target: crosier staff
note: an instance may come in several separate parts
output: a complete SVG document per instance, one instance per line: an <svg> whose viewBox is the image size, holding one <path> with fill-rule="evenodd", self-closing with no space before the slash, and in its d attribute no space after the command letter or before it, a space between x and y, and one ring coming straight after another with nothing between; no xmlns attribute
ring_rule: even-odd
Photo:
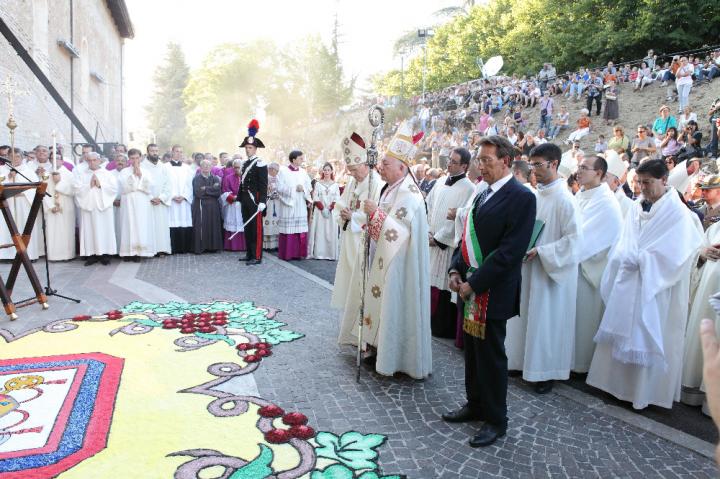
<svg viewBox="0 0 720 479"><path fill-rule="evenodd" d="M365 313L365 298L370 257L370 239L369 228L366 227L364 233L364 246L362 268L362 287L358 326L358 345L356 363L357 369L356 380L359 384L361 365L362 350L363 328ZM368 118L370 123L373 128L371 144L367 151L367 164L369 168L368 187L368 192L372 192L372 171L378 163L378 157L377 142L381 138L384 122L384 110L378 105L373 105L368 112ZM366 214L366 225L369 225L371 219L369 214Z"/></svg>

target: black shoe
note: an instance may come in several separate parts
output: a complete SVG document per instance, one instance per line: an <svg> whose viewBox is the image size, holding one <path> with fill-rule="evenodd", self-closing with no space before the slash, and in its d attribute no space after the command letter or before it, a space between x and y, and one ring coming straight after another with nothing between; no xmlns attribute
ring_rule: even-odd
<svg viewBox="0 0 720 479"><path fill-rule="evenodd" d="M85 261L84 265L86 266L90 266L97 263L99 260L100 259L96 256L91 256Z"/></svg>
<svg viewBox="0 0 720 479"><path fill-rule="evenodd" d="M375 368L377 360L377 355L375 354L371 354L373 355L368 355L363 358L362 361L365 365L370 367Z"/></svg>
<svg viewBox="0 0 720 479"><path fill-rule="evenodd" d="M259 265L261 264L261 260L257 259L250 259L252 260L248 260L246 264L249 265Z"/></svg>
<svg viewBox="0 0 720 479"><path fill-rule="evenodd" d="M545 381L539 382L534 383L534 389L537 394L544 394L548 393L552 390L554 382L554 381L550 380L549 381Z"/></svg>
<svg viewBox="0 0 720 479"><path fill-rule="evenodd" d="M103 265L109 265L110 263L110 259L108 255L103 255L100 259L100 263Z"/></svg>
<svg viewBox="0 0 720 479"><path fill-rule="evenodd" d="M518 370L508 370L508 377L521 377L522 375L522 371Z"/></svg>
<svg viewBox="0 0 720 479"><path fill-rule="evenodd" d="M481 415L471 410L467 404L458 410L442 414L442 419L447 422L452 423L461 423L475 421L479 421L483 419Z"/></svg>
<svg viewBox="0 0 720 479"><path fill-rule="evenodd" d="M469 444L470 446L475 448L480 447L485 447L491 445L506 434L506 428L501 428L485 423L480 429L477 434L470 439Z"/></svg>

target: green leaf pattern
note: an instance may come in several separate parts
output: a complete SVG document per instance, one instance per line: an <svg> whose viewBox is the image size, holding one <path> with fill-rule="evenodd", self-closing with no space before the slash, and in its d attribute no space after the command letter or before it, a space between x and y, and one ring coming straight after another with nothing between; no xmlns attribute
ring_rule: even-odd
<svg viewBox="0 0 720 479"><path fill-rule="evenodd" d="M152 315L159 320L170 317L180 317L187 312L194 313L224 311L228 313L228 323L226 327L229 330L238 330L254 334L263 341L276 345L302 338L305 335L291 331L282 329L287 324L267 317L269 310L256 307L249 301L239 302L217 301L209 303L189 303L173 301L163 304L144 303L139 301L135 301L122 308L124 314L136 313ZM226 342L230 346L235 346L236 342L228 335L200 333L194 333L198 337ZM162 327L161 322L149 318L147 319L133 319L129 321L153 327Z"/></svg>

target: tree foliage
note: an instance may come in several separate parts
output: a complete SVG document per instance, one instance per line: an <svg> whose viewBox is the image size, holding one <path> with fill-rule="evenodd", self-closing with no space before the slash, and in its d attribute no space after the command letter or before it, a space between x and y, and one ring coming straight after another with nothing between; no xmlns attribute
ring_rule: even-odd
<svg viewBox="0 0 720 479"><path fill-rule="evenodd" d="M720 3L716 0L686 0L682 5L658 0L490 0L468 8L468 15L458 15L435 29L435 35L427 42L427 89L431 90L480 77L476 59L502 55L505 63L503 73L526 75L537 73L544 62L552 61L559 71L603 64L610 60L618 62L641 58L650 47L658 53L667 53L717 44L720 37ZM423 53L412 59L404 74L405 90L411 94L419 94L422 88ZM393 95L400 94L400 71L390 71L383 77L374 78L374 83L379 93ZM411 32L399 38L395 49L414 44Z"/></svg>
<svg viewBox="0 0 720 479"><path fill-rule="evenodd" d="M185 100L189 135L192 144L215 149L227 147L228 143L242 138L249 119L263 109L267 116L259 137L271 139L301 123L310 123L314 119L334 112L351 101L355 80L345 81L335 41L328 47L316 36L311 36L286 48L280 48L273 43L263 40L245 44L225 44L214 49L205 58L200 68L192 72L183 96Z"/></svg>
<svg viewBox="0 0 720 479"><path fill-rule="evenodd" d="M183 92L187 84L189 73L189 68L185 60L184 54L180 46L174 43L168 43L164 63L157 68L154 74L154 91L150 103L146 108L149 128L155 133L158 144L163 148L167 148L173 144L183 142L186 138L186 122L184 109Z"/></svg>

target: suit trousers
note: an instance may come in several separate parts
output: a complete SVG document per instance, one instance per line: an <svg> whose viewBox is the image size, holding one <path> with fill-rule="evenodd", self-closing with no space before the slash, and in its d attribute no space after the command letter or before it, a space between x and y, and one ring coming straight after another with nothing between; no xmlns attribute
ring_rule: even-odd
<svg viewBox="0 0 720 479"><path fill-rule="evenodd" d="M487 423L500 428L507 428L507 389L508 379L507 366L508 362L505 350L506 320L489 319L486 321L485 338L480 339L465 332L463 336L465 356L465 378L467 399L469 408L484 419Z"/></svg>

